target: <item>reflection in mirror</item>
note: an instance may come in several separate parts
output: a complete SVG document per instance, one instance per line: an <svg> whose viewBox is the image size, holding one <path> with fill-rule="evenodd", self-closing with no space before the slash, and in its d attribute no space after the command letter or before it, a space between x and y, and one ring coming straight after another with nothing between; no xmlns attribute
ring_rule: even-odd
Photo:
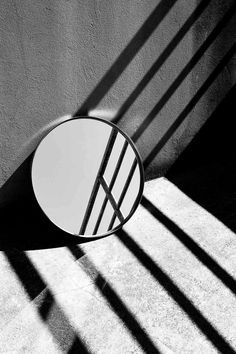
<svg viewBox="0 0 236 354"><path fill-rule="evenodd" d="M74 118L59 125L48 133L36 150L32 165L32 182L35 195L40 206L49 219L60 228L69 233L88 237L95 236L101 236L113 233L129 219L137 207L141 197L144 183L142 164L139 156L133 143L121 130L111 123L97 118L87 117Z"/></svg>

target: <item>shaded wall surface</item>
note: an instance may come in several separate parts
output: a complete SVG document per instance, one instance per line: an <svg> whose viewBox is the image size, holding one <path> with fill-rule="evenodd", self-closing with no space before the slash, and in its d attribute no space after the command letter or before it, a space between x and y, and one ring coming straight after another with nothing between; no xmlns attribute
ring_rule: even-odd
<svg viewBox="0 0 236 354"><path fill-rule="evenodd" d="M103 116L119 125L136 143L143 159L147 179L163 175L174 162L225 95L232 85L234 73L233 49L220 65L226 53L233 45L235 21L234 10L227 12L231 6L235 6L234 1L226 0L209 1L183 0L142 1L138 0L120 1L91 0L87 1L75 0L42 1L30 0L1 0L0 5L0 141L0 186L4 183L28 157L33 152L39 141L50 128L57 123L57 119L65 115L82 115L86 114ZM199 94L199 90L210 75L210 79ZM212 35L211 33L220 21L222 22Z"/></svg>

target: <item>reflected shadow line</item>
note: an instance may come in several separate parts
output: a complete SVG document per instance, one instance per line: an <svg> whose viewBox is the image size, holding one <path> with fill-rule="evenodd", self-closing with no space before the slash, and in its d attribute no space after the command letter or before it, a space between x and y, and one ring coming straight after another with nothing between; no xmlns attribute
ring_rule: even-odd
<svg viewBox="0 0 236 354"><path fill-rule="evenodd" d="M7 259L12 268L22 284L29 297L33 301L44 292L42 301L37 309L38 313L43 321L45 322L50 332L61 349L65 350L66 343L71 342L76 350L84 354L92 354L91 350L89 350L84 342L79 338L63 311L57 303L51 291L43 280L38 272L28 257L25 252L16 252L8 250L4 252ZM50 323L50 314L53 310L53 323ZM63 331L60 325L61 323L63 326Z"/></svg>
<svg viewBox="0 0 236 354"><path fill-rule="evenodd" d="M101 294L106 300L117 316L125 325L131 334L136 340L144 351L144 352L149 353L160 353L151 339L148 335L145 330L139 323L133 314L131 313L122 300L116 293L110 284L96 268L92 262L79 246L69 246L68 248L76 260L84 256L86 256L84 264L83 269L89 277L90 277Z"/></svg>
<svg viewBox="0 0 236 354"><path fill-rule="evenodd" d="M203 1L197 6L197 7L185 22L183 25L158 58L148 71L140 82L129 96L125 101L112 121L114 124L118 123L134 102L137 98L142 92L151 80L152 78L157 72L165 62L192 26L197 20L212 0Z"/></svg>
<svg viewBox="0 0 236 354"><path fill-rule="evenodd" d="M228 288L236 296L236 282L233 277L218 264L207 252L203 249L189 236L177 225L159 210L145 197L143 196L141 203L142 206L153 216L169 230L189 251L203 264Z"/></svg>
<svg viewBox="0 0 236 354"><path fill-rule="evenodd" d="M197 92L177 118L160 140L154 148L144 160L144 169L146 169L152 161L164 146L188 115L201 98L217 77L221 72L231 58L235 54L236 48L236 44L234 44L209 76L204 83Z"/></svg>
<svg viewBox="0 0 236 354"><path fill-rule="evenodd" d="M235 354L234 350L231 346L226 340L213 326L202 314L171 279L152 259L125 231L122 229L115 233L118 238L124 245L137 259L150 273L153 277L166 291L204 335L221 353Z"/></svg>
<svg viewBox="0 0 236 354"><path fill-rule="evenodd" d="M113 85L129 64L135 56L152 34L173 6L178 0L162 0L156 7L143 24L119 56L115 61L107 72L82 105L73 116L79 116L77 115L87 114L88 110L95 108L102 99Z"/></svg>

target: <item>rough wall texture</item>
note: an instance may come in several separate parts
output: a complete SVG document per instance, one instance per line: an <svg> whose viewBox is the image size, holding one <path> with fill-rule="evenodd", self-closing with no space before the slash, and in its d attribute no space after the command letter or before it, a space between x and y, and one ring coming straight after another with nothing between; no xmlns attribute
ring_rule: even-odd
<svg viewBox="0 0 236 354"><path fill-rule="evenodd" d="M234 1L228 0L211 1L201 15L193 21L182 38L172 40L200 3L196 0L161 1L123 0L56 0L1 0L0 5L0 135L0 185L2 185L35 148L39 140L52 125L56 124L58 118L68 114L83 113L104 115L108 119L114 119L132 138L144 121L149 123L135 139L146 168L146 179L161 175L173 163L224 96L232 84L235 66L233 61L223 68L211 87L207 90L160 150L154 148L189 102L232 45L235 17L227 20L226 26L202 55L199 61L178 83L166 102L160 106L160 101L172 83L205 41L210 33ZM130 96L136 88L138 95ZM129 104L123 105L130 98ZM154 21L151 15L154 10ZM146 82L142 81L146 74Z"/></svg>

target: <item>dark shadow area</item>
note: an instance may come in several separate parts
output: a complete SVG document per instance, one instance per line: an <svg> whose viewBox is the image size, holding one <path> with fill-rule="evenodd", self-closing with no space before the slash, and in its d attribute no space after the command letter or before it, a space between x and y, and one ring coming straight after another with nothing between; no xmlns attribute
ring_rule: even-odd
<svg viewBox="0 0 236 354"><path fill-rule="evenodd" d="M203 334L214 346L219 352L224 353L235 353L234 349L231 346L226 340L214 327L202 314L163 270L159 267L145 251L141 249L139 245L122 229L118 232L116 234L119 239L124 245L150 273L153 277L167 292L197 327Z"/></svg>
<svg viewBox="0 0 236 354"><path fill-rule="evenodd" d="M226 271L203 249L187 234L177 225L152 204L147 198L143 197L141 203L142 206L147 210L175 236L193 255L213 273L229 290L231 290L234 295L236 295L236 282L232 276Z"/></svg>
<svg viewBox="0 0 236 354"><path fill-rule="evenodd" d="M43 298L35 303L39 316L48 328L50 332L61 349L65 353L69 346L73 343L73 348L74 352L87 354L91 353L84 342L80 339L69 322L61 307L57 303L52 293L28 257L24 252L12 251L5 251L5 255L13 270L19 279L30 299L35 302L37 297L43 294ZM73 351L68 351L68 353L73 353Z"/></svg>
<svg viewBox="0 0 236 354"><path fill-rule="evenodd" d="M114 312L124 324L134 338L146 354L147 353L160 353L151 339L146 332L144 328L140 325L135 317L126 306L122 299L118 296L114 290L104 277L98 271L92 262L79 246L72 246L68 248L76 260L85 256L82 264L84 270L87 274L92 280L94 284L108 303Z"/></svg>
<svg viewBox="0 0 236 354"><path fill-rule="evenodd" d="M155 62L144 76L143 78L122 105L112 123L118 123L129 109L134 102L142 92L154 76L165 62L175 49L181 41L209 4L212 1L210 0L205 1L203 0L196 8L170 42ZM151 121L151 118L148 116L145 121L135 134L135 137L133 137L134 142L142 133L144 131L148 121ZM188 66L189 70L192 69ZM179 84L180 86L180 82L178 80Z"/></svg>
<svg viewBox="0 0 236 354"><path fill-rule="evenodd" d="M228 94L192 141L165 176L188 196L216 217L234 232L236 232L236 164L235 153L236 149L235 128L235 112L236 84Z"/></svg>
<svg viewBox="0 0 236 354"><path fill-rule="evenodd" d="M162 0L156 7L137 32L104 76L79 109L75 112L73 116L85 115L88 114L88 111L96 107L116 81L133 59L138 52L156 29L161 22L165 17L173 6L178 0Z"/></svg>
<svg viewBox="0 0 236 354"><path fill-rule="evenodd" d="M193 97L176 119L159 141L151 152L147 156L144 161L144 168L146 169L152 161L172 136L180 125L181 125L188 115L192 110L208 89L212 84L217 77L222 71L232 57L235 53L236 49L236 44L234 44L215 68L206 80L202 86L201 86ZM160 100L154 110L157 108L161 101ZM151 114L154 119L153 111ZM146 123L149 124L149 118ZM158 110L159 112L159 107ZM146 125L145 128L146 130Z"/></svg>
<svg viewBox="0 0 236 354"><path fill-rule="evenodd" d="M48 248L61 247L70 244L77 244L91 241L89 239L71 235L56 227L45 215L39 206L35 197L31 181L31 163L33 156L33 152L14 173L4 185L0 188L0 214L1 220L0 250L14 248L20 250L27 250Z"/></svg>

